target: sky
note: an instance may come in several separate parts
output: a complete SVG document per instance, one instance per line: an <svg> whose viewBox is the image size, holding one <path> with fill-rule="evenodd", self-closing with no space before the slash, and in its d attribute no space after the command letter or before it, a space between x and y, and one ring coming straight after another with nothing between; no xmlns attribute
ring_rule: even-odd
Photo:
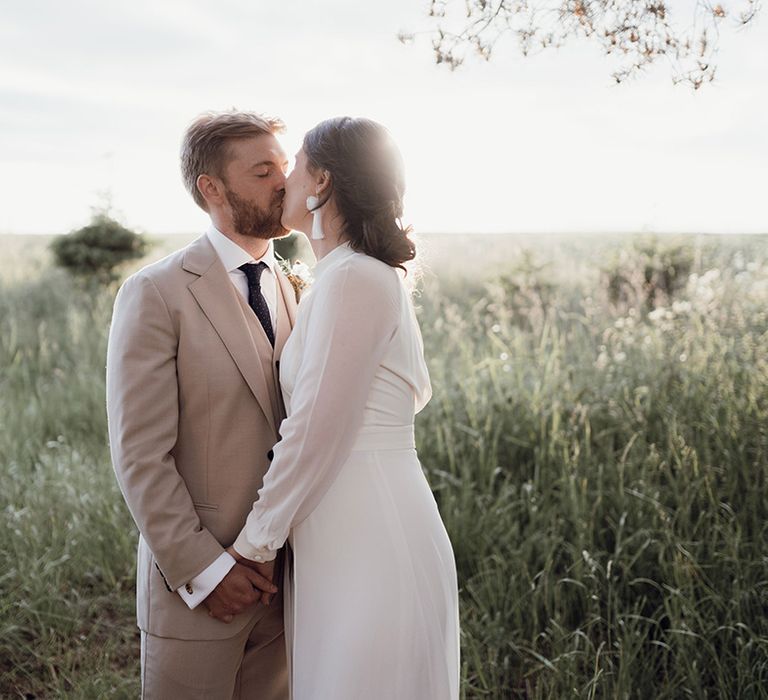
<svg viewBox="0 0 768 700"><path fill-rule="evenodd" d="M669 66L660 63L635 80L617 86L610 76L615 64L595 45L583 40L523 58L510 39L488 63L471 58L455 73L433 63L426 1L296 0L162 0L67 0L0 0L0 233L62 233L86 224L107 189L120 219L133 228L153 234L202 232L208 220L182 187L178 163L179 142L188 123L201 111L235 108L279 115L289 125L282 142L291 156L299 148L303 133L324 118L345 114L374 118L390 128L405 158L408 187L404 219L421 232L612 232L617 231L768 232L768 19L763 11L748 29L722 31L716 82L697 91L671 82ZM416 41L405 45L396 40L399 31L416 32ZM694 3L676 0L675 11L690 15Z"/></svg>

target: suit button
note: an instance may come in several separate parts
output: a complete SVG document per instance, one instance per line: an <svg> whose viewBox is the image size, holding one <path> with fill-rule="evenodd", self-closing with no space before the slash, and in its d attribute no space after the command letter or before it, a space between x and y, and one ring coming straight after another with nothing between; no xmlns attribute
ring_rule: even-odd
<svg viewBox="0 0 768 700"><path fill-rule="evenodd" d="M185 585L185 589L187 593L191 595L193 594L193 590L191 585L192 584L188 583Z"/></svg>
<svg viewBox="0 0 768 700"><path fill-rule="evenodd" d="M267 454L267 456L270 461L273 459L274 455L274 454L273 450L270 449Z"/></svg>

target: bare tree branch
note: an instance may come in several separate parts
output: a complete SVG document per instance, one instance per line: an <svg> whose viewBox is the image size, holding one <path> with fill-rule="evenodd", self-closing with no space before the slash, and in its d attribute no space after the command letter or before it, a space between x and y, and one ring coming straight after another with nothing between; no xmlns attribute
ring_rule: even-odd
<svg viewBox="0 0 768 700"><path fill-rule="evenodd" d="M464 62L468 54L475 54L485 60L490 60L497 43L508 35L515 36L523 55L550 48L562 47L570 38L584 37L599 44L605 53L622 57L621 66L611 74L617 82L622 82L661 58L670 62L673 83L686 83L695 89L714 79L716 72L715 57L717 53L720 26L727 21L737 28L750 24L760 9L760 0L725 0L719 1L699 0L694 7L691 27L682 30L672 24L666 0L550 0L539 5L531 0L430 0L429 16L435 23L432 44L436 62L454 70ZM402 33L398 36L403 43L414 40L413 34Z"/></svg>

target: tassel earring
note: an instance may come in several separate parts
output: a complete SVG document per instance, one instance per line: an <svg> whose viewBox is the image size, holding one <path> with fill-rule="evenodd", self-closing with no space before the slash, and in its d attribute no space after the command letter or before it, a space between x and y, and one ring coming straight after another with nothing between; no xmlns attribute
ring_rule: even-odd
<svg viewBox="0 0 768 700"><path fill-rule="evenodd" d="M325 236L322 228L321 209L317 208L319 204L319 198L315 196L308 196L306 202L307 208L313 216L313 221L311 233L311 238L315 240L325 239Z"/></svg>

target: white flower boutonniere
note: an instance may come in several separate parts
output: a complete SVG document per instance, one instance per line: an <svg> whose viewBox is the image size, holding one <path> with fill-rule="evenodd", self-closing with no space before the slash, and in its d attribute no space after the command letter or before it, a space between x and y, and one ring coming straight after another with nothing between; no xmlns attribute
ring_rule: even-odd
<svg viewBox="0 0 768 700"><path fill-rule="evenodd" d="M297 303L299 300L302 292L311 285L313 279L311 271L308 265L298 260L291 265L290 261L276 255L277 260L281 270L293 287L295 292Z"/></svg>

